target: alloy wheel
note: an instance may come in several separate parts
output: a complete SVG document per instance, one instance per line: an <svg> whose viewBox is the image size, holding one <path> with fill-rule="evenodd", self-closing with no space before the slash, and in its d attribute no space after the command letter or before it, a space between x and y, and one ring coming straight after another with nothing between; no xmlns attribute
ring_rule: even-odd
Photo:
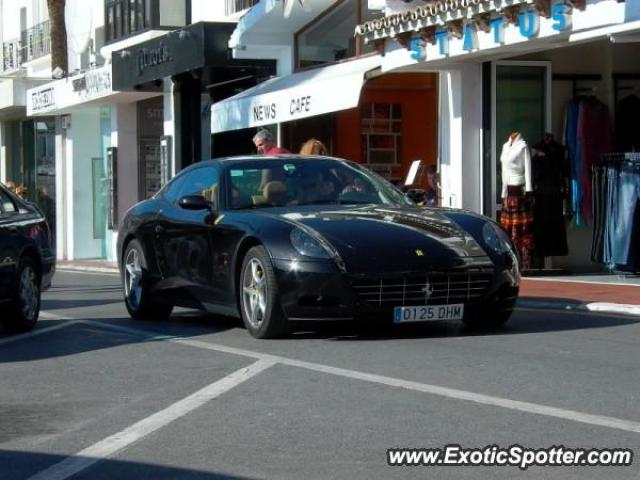
<svg viewBox="0 0 640 480"><path fill-rule="evenodd" d="M22 271L20 278L20 286L19 293L21 310L24 318L31 320L34 318L37 312L39 299L38 296L39 292L38 277L32 267L27 265Z"/></svg>
<svg viewBox="0 0 640 480"><path fill-rule="evenodd" d="M136 248L132 248L127 254L125 261L125 274L124 279L125 295L132 308L138 308L141 300L142 286L141 282L142 276L142 269L140 261L140 255Z"/></svg>
<svg viewBox="0 0 640 480"><path fill-rule="evenodd" d="M245 267L242 278L243 294L243 303L244 311L250 324L254 328L259 328L265 318L267 309L267 284L264 267L259 259L253 257Z"/></svg>

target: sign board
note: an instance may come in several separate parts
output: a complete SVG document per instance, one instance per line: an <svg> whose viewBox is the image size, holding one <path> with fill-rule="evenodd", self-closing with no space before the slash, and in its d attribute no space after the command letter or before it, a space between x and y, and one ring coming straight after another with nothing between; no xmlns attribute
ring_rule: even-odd
<svg viewBox="0 0 640 480"><path fill-rule="evenodd" d="M66 108L81 104L91 100L97 99L114 94L111 79L111 65L107 65L67 78L50 82L41 86L27 90L27 116L48 114Z"/></svg>

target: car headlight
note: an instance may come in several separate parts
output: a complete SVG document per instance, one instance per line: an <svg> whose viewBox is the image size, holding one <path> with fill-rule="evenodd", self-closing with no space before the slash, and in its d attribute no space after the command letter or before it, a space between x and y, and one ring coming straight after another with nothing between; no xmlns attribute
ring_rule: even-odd
<svg viewBox="0 0 640 480"><path fill-rule="evenodd" d="M498 253L504 253L512 251L511 243L505 232L496 225L490 222L486 222L482 229L483 240L486 245Z"/></svg>
<svg viewBox="0 0 640 480"><path fill-rule="evenodd" d="M329 259L331 256L325 247L321 243L321 242L309 234L299 228L294 228L291 232L290 237L291 243L294 248L300 255L316 258L324 258Z"/></svg>

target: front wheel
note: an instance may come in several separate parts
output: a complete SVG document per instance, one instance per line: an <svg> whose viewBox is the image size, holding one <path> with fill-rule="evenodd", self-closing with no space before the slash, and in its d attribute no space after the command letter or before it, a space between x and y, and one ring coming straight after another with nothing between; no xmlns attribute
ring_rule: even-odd
<svg viewBox="0 0 640 480"><path fill-rule="evenodd" d="M172 311L173 305L157 304L152 303L146 260L141 244L136 240L132 240L127 245L124 255L122 278L123 282L125 301L126 308L132 318L137 319L164 319L168 318Z"/></svg>
<svg viewBox="0 0 640 480"><path fill-rule="evenodd" d="M7 315L0 315L0 326L3 330L11 332L24 332L30 330L36 325L39 315L41 300L41 284L40 277L34 261L29 257L24 257L19 261L18 269L16 273L14 291L11 302L7 311Z"/></svg>
<svg viewBox="0 0 640 480"><path fill-rule="evenodd" d="M289 332L289 324L278 301L278 289L270 258L263 246L255 246L250 249L243 260L239 284L241 315L246 328L253 337L261 339L282 337Z"/></svg>

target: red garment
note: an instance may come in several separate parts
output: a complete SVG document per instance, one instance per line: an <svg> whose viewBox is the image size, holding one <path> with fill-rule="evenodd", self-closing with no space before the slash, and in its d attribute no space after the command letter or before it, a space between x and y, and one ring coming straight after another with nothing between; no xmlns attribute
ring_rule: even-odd
<svg viewBox="0 0 640 480"><path fill-rule="evenodd" d="M284 148L274 146L272 148L265 152L266 155L288 154L292 153L291 152Z"/></svg>
<svg viewBox="0 0 640 480"><path fill-rule="evenodd" d="M612 152L613 138L609 112L607 106L592 96L581 101L577 135L582 155L582 168L580 180L583 194L582 201L582 211L583 217L588 223L592 217L592 195L591 166L599 160L602 154Z"/></svg>

